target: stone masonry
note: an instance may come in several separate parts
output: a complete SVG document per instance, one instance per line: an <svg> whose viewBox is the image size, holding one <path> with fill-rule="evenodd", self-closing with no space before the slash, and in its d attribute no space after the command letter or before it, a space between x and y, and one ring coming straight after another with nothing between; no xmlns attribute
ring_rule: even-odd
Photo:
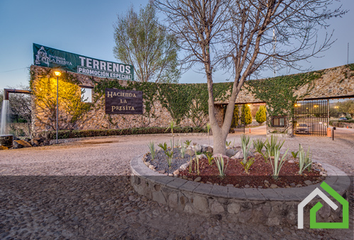
<svg viewBox="0 0 354 240"><path fill-rule="evenodd" d="M98 129L118 129L140 127L167 127L172 119L171 115L166 108L162 107L159 101L154 102L153 106L150 112L150 117L148 117L144 108L144 115L109 115L105 114L104 105L104 97L96 102L94 107L88 112L77 122L73 128L77 130ZM348 66L342 66L324 70L322 77L314 81L315 86L307 98L310 99L323 98L346 97L354 96L354 71ZM38 117L44 117L37 111L37 107L33 103L32 110L32 131L35 135L44 131L52 130L49 126L38 121ZM70 73L79 80L81 86L94 88L93 80L100 82L101 78L74 73ZM208 116L203 116L198 119L183 118L178 126L204 126L208 121ZM236 103L240 104L245 103L257 103L261 102L243 88L239 94ZM49 68L35 66L31 66L31 71L34 72L34 81L41 77L53 77ZM223 123L224 111L223 105L228 102L216 101L216 114L219 125ZM307 90L307 85L297 91L300 94ZM127 81L117 80L123 86L127 85Z"/></svg>

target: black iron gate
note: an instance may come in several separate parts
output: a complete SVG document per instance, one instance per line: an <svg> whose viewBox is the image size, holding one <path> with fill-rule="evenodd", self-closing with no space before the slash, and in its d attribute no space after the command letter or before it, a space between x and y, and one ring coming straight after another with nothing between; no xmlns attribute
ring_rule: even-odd
<svg viewBox="0 0 354 240"><path fill-rule="evenodd" d="M328 100L307 100L305 101L300 101L295 104L294 111L295 116L294 123L294 134L307 134L312 135L327 136L328 112Z"/></svg>

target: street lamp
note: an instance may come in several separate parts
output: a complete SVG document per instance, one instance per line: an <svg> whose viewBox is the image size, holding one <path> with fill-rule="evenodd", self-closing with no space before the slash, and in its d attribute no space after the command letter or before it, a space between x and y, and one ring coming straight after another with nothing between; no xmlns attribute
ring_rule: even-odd
<svg viewBox="0 0 354 240"><path fill-rule="evenodd" d="M58 79L60 75L61 77L61 72L57 70L55 71L54 72L54 73L57 78L57 95L56 110L56 144L58 144L58 113L59 115L58 110L58 94L59 96L58 91Z"/></svg>

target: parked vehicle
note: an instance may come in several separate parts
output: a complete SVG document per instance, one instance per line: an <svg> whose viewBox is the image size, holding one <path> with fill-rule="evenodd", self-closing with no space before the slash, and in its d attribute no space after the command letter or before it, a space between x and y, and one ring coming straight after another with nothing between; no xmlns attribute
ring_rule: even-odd
<svg viewBox="0 0 354 240"><path fill-rule="evenodd" d="M309 134L309 126L307 124L303 123L298 123L300 124L297 124L295 131L297 133L304 133Z"/></svg>
<svg viewBox="0 0 354 240"><path fill-rule="evenodd" d="M346 117L343 117L339 118L339 120L347 120L347 118Z"/></svg>

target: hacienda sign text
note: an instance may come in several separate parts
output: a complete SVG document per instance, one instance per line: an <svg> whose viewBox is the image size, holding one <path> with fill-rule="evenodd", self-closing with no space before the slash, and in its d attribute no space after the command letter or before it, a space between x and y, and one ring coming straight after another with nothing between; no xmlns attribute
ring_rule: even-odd
<svg viewBox="0 0 354 240"><path fill-rule="evenodd" d="M143 98L142 96L143 92L141 91L126 90L114 89L106 89L105 92L105 113L108 114L143 114Z"/></svg>

